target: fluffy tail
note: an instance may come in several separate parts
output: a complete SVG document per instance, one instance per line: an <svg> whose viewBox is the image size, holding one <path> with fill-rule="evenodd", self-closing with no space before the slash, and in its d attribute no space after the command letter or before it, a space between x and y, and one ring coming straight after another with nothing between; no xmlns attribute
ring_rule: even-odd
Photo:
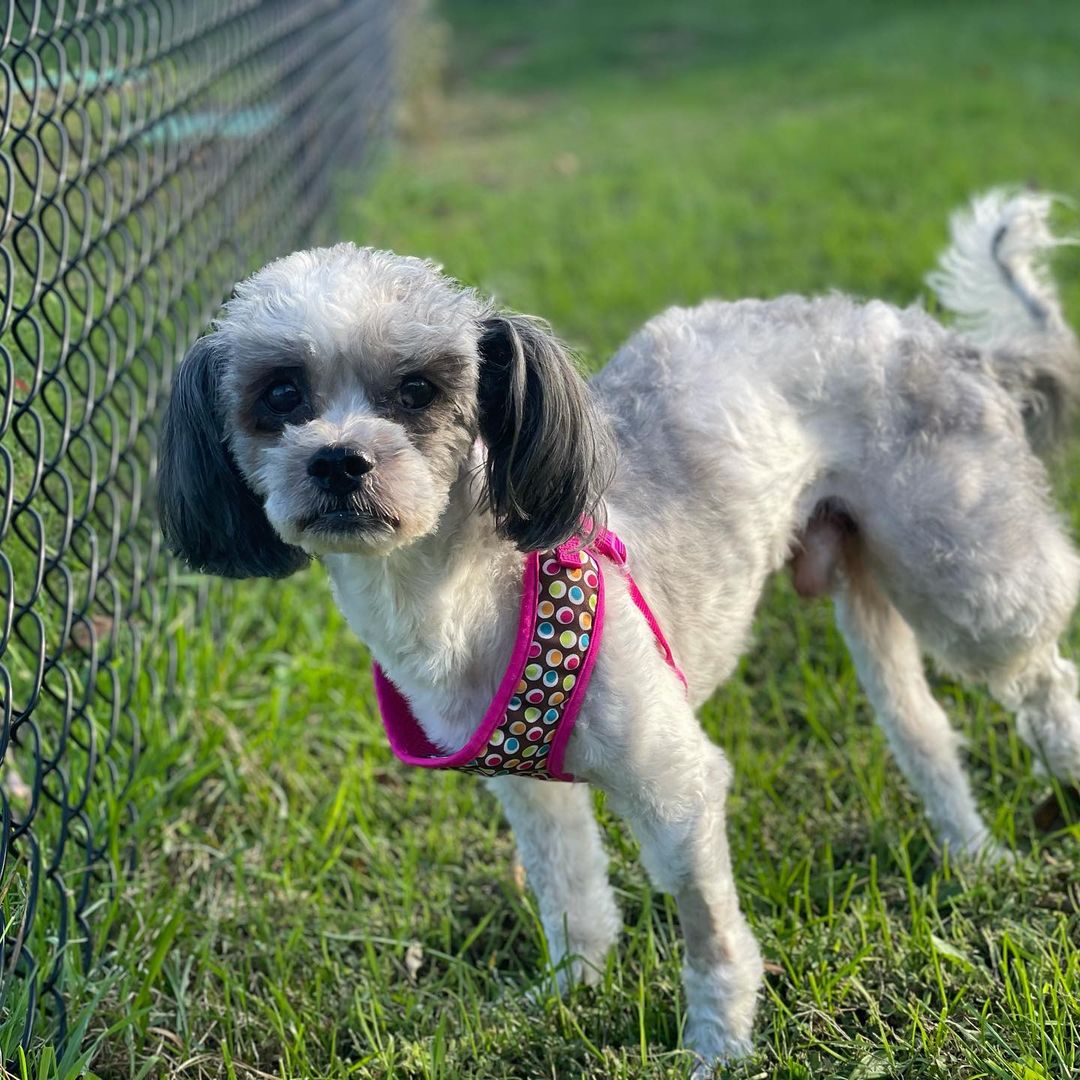
<svg viewBox="0 0 1080 1080"><path fill-rule="evenodd" d="M1080 348L1063 315L1057 290L1047 264L1050 250L1077 241L1054 236L1047 222L1055 200L1051 195L996 189L973 199L969 206L953 214L950 222L951 242L926 280L945 307L956 314L958 327L970 340L989 354L1000 382L1021 403L1031 444L1038 450L1048 450L1065 432L1070 416L1080 397Z"/></svg>

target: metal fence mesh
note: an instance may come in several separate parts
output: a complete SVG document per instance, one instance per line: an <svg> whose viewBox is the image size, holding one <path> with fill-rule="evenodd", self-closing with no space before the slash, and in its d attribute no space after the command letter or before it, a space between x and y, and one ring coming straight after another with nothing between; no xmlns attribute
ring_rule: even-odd
<svg viewBox="0 0 1080 1080"><path fill-rule="evenodd" d="M384 124L391 91L395 2L391 0L5 0L0 3L0 758L1 1050L37 1037L64 1041L66 979L74 966L86 972L99 949L92 915L124 870L124 823L136 812L125 796L141 752L140 714L167 668L160 640L164 566L148 497L154 476L157 417L174 366L238 279L268 257L302 245L327 198L332 164L344 155L357 160L374 144Z"/></svg>

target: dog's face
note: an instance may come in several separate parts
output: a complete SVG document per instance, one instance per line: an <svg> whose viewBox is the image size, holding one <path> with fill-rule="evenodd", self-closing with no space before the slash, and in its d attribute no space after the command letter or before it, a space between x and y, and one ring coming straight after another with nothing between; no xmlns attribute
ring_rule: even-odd
<svg viewBox="0 0 1080 1080"><path fill-rule="evenodd" d="M434 530L477 432L478 326L486 313L473 293L455 287L425 262L342 246L329 252L301 252L266 267L239 287L216 331L212 345L230 358L221 375L221 405L232 458L263 505L269 522L280 539L313 554L347 551L387 551Z"/></svg>
<svg viewBox="0 0 1080 1080"><path fill-rule="evenodd" d="M606 431L564 349L539 323L516 316L498 315L476 294L444 276L429 262L345 244L288 256L269 265L239 286L213 332L199 341L181 366L163 430L160 494L162 524L170 545L196 567L229 576L281 576L303 565L308 556L337 552L383 555L436 530L480 436L485 446L486 504L500 530L524 548L551 546L574 532L582 515L593 515L608 474Z"/></svg>

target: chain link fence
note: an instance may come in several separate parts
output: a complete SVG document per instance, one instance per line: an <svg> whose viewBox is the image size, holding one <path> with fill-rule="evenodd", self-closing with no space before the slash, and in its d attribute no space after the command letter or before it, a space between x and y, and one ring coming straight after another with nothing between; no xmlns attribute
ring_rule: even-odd
<svg viewBox="0 0 1080 1080"><path fill-rule="evenodd" d="M0 977L0 1049L5 1059L35 1038L64 1044L66 983L89 971L105 945L94 921L130 864L123 833L137 811L127 796L144 738L139 725L170 673L162 616L168 578L150 503L159 412L174 367L238 278L273 256L303 245L328 198L333 164L362 159L380 139L391 98L397 7L394 0L5 0L0 5L0 809L0 892L3 971Z"/></svg>

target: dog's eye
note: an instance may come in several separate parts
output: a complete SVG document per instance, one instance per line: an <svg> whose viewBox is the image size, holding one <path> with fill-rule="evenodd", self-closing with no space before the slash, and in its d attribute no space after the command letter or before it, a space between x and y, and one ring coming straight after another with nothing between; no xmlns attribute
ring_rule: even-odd
<svg viewBox="0 0 1080 1080"><path fill-rule="evenodd" d="M280 415L288 415L297 409L303 402L303 395L296 383L291 380L282 380L271 385L264 394L263 399L268 408L274 413Z"/></svg>
<svg viewBox="0 0 1080 1080"><path fill-rule="evenodd" d="M406 409L413 410L421 410L429 406L435 398L437 391L435 386L428 380L420 376L409 376L402 381L399 388L399 400Z"/></svg>

